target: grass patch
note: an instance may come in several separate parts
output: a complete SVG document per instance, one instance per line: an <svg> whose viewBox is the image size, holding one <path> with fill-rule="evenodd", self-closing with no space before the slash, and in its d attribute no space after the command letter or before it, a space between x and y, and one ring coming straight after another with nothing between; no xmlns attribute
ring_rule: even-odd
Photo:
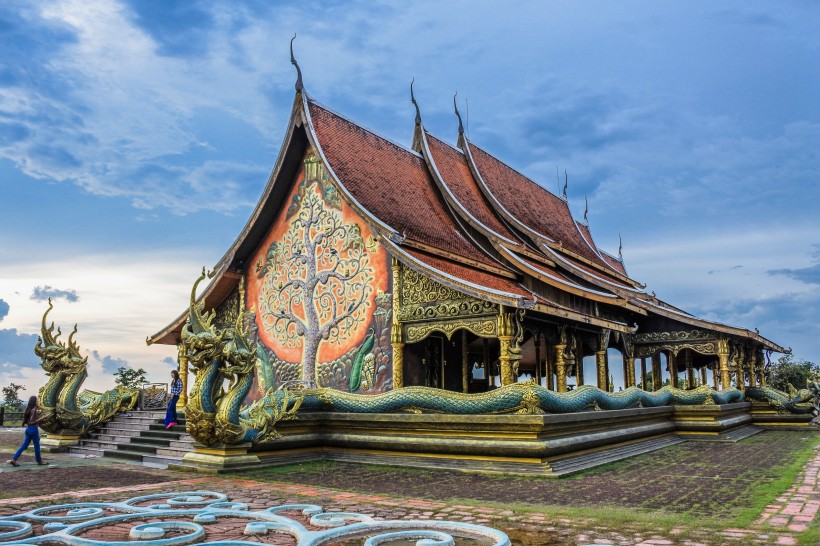
<svg viewBox="0 0 820 546"><path fill-rule="evenodd" d="M754 490L751 504L746 508L740 510L732 526L737 527L747 527L757 519L767 505L771 504L795 482L803 467L813 456L816 446L820 445L820 435L815 434L805 438L805 445L794 453L794 457L792 461L774 469L779 475L770 481L760 483Z"/></svg>

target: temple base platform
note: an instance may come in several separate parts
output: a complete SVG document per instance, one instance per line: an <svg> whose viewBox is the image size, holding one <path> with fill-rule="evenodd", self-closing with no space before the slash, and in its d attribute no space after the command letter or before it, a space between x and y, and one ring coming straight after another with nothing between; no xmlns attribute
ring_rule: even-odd
<svg viewBox="0 0 820 546"><path fill-rule="evenodd" d="M47 433L40 441L41 451L48 453L60 453L68 451L68 447L75 446L79 444L81 436L78 432L63 430L57 433Z"/></svg>
<svg viewBox="0 0 820 546"><path fill-rule="evenodd" d="M221 473L321 460L456 470L470 472L505 473L559 477L687 441L737 441L762 431L748 401L736 404L647 408L540 415L504 415L400 414L363 414L316 412L300 414L297 420L280 422L276 428L283 437L266 445L245 446L242 453L223 463L214 458L223 456L202 445L172 468Z"/></svg>
<svg viewBox="0 0 820 546"><path fill-rule="evenodd" d="M762 402L752 401L751 412L755 425L766 429L789 430L817 430L810 424L814 417L812 414L796 414L779 411Z"/></svg>

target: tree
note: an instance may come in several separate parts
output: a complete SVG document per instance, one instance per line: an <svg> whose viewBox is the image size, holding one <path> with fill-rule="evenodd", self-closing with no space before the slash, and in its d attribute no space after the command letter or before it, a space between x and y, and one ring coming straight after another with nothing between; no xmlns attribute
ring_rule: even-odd
<svg viewBox="0 0 820 546"><path fill-rule="evenodd" d="M18 393L22 390L26 390L24 386L11 383L7 386L2 388L3 400L3 405L9 408L18 409L22 408L24 402L19 397Z"/></svg>
<svg viewBox="0 0 820 546"><path fill-rule="evenodd" d="M136 370L120 366L114 374L115 383L126 388L135 389L141 388L148 383L146 376L147 373L144 369L140 368Z"/></svg>
<svg viewBox="0 0 820 546"><path fill-rule="evenodd" d="M317 359L321 343L338 343L361 334L364 327L373 289L370 283L373 272L361 233L361 228L355 223L344 223L340 204L333 186L320 178L308 180L287 215L295 217L280 241L271 244L264 263L259 269L264 288L259 301L261 319L265 329L275 335L284 347L301 348L303 379L315 380Z"/></svg>
<svg viewBox="0 0 820 546"><path fill-rule="evenodd" d="M785 392L789 392L789 384L798 389L806 388L809 377L814 373L820 373L820 366L809 361L795 361L793 354L785 354L769 366L768 371L768 385L773 388Z"/></svg>

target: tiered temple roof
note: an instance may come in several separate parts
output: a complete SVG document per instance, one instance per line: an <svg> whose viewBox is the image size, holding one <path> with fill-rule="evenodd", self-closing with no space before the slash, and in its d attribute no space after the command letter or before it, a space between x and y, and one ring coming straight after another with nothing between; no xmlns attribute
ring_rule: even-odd
<svg viewBox="0 0 820 546"><path fill-rule="evenodd" d="M572 217L566 200L555 195L471 142L460 128L456 147L427 132L418 114L412 149L400 146L319 104L298 87L288 129L276 164L258 204L242 232L215 268L213 281L200 298L208 308L218 306L235 286L280 208L306 150L310 148L318 155L337 190L365 221L391 255L401 263L449 287L498 304L620 332L653 331L653 322L700 328L752 340L767 349L782 352L783 348L752 331L699 319L664 302L643 290L644 286L628 276L622 260L599 249L586 222L581 222ZM149 339L149 343L178 343L185 313Z"/></svg>

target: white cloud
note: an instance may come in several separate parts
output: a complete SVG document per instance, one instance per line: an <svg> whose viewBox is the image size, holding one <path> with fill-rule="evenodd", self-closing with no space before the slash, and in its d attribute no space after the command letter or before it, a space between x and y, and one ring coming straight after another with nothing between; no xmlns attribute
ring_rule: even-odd
<svg viewBox="0 0 820 546"><path fill-rule="evenodd" d="M59 286L72 286L83 296L75 303L57 302L48 317L67 332L78 322L78 332L75 337L83 355L91 355L93 351L109 357L112 362L119 358L134 367L147 369L151 380L163 381L167 372L166 358L176 358L176 347L160 346L146 346L145 339L165 326L186 309L191 287L203 263L185 252L157 251L153 252L82 255L52 259L33 256L26 262L9 263L0 260L0 278L4 279L1 296L10 305L10 311L3 321L3 327L17 329L20 334L39 334L42 316L48 306L28 298L33 285L49 283ZM43 370L14 366L0 368L0 384L23 381L29 392L34 392L46 381ZM102 370L103 358L89 358L89 377L84 387L94 390L113 388L113 378Z"/></svg>

